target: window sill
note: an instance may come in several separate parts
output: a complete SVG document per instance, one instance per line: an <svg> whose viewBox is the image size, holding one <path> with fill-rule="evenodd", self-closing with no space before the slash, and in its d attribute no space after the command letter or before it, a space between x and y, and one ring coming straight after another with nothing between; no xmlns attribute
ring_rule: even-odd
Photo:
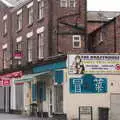
<svg viewBox="0 0 120 120"><path fill-rule="evenodd" d="M17 33L22 31L22 27L21 29L19 29L15 32Z"/></svg>
<svg viewBox="0 0 120 120"><path fill-rule="evenodd" d="M29 24L28 24L27 28L28 26L28 28L33 26L33 23Z"/></svg>
<svg viewBox="0 0 120 120"><path fill-rule="evenodd" d="M40 22L44 20L44 17L40 19L38 17L37 22Z"/></svg>

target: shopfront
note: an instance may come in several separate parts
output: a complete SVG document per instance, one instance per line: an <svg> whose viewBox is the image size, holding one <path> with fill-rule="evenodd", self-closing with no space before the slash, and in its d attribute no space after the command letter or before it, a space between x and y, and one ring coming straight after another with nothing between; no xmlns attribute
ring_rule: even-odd
<svg viewBox="0 0 120 120"><path fill-rule="evenodd" d="M10 110L11 110L13 106L12 107L13 104L11 103L16 102L12 99L14 99L14 92L12 92L14 87L14 86L13 82L15 78L19 78L23 75L22 71L19 71L15 72L6 74L0 75L0 96L3 96L1 97L0 98L0 110L4 112L10 112Z"/></svg>

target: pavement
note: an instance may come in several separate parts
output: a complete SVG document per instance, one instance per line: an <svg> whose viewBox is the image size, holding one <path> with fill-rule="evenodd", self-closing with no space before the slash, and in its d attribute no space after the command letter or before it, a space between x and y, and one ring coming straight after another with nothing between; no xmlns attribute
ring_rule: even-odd
<svg viewBox="0 0 120 120"><path fill-rule="evenodd" d="M21 115L7 114L2 114L4 113L1 114L0 112L0 120L50 120L46 118L44 118L32 117L28 117Z"/></svg>

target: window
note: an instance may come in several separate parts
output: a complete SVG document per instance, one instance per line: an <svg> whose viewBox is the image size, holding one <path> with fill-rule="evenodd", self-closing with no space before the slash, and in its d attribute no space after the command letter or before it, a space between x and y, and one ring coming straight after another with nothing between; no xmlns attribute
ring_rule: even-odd
<svg viewBox="0 0 120 120"><path fill-rule="evenodd" d="M73 35L73 48L81 48L81 36L79 35Z"/></svg>
<svg viewBox="0 0 120 120"><path fill-rule="evenodd" d="M75 7L75 0L69 0L69 7Z"/></svg>
<svg viewBox="0 0 120 120"><path fill-rule="evenodd" d="M17 45L17 52L19 53L20 52L21 54L22 50L22 42L18 42ZM18 65L21 65L21 59L18 59L17 62Z"/></svg>
<svg viewBox="0 0 120 120"><path fill-rule="evenodd" d="M28 46L27 44L28 48L28 62L31 62L32 60L32 39L28 39L27 43L28 41Z"/></svg>
<svg viewBox="0 0 120 120"><path fill-rule="evenodd" d="M67 0L61 0L60 2L60 6L63 7L67 7Z"/></svg>
<svg viewBox="0 0 120 120"><path fill-rule="evenodd" d="M100 35L100 42L103 42L103 32L101 30Z"/></svg>
<svg viewBox="0 0 120 120"><path fill-rule="evenodd" d="M33 6L32 6L28 8L28 22L30 26L33 22Z"/></svg>
<svg viewBox="0 0 120 120"><path fill-rule="evenodd" d="M4 29L4 35L7 34L7 20L5 20L3 21Z"/></svg>
<svg viewBox="0 0 120 120"><path fill-rule="evenodd" d="M22 13L21 13L17 15L17 30L21 30L22 28Z"/></svg>
<svg viewBox="0 0 120 120"><path fill-rule="evenodd" d="M4 69L8 68L8 57L7 52L7 48L5 49L3 49L3 67Z"/></svg>
<svg viewBox="0 0 120 120"><path fill-rule="evenodd" d="M40 0L38 3L38 18L41 19L44 17L44 0Z"/></svg>
<svg viewBox="0 0 120 120"><path fill-rule="evenodd" d="M77 0L61 0L60 2L60 6L63 7L75 7L76 3L75 5L76 1Z"/></svg>
<svg viewBox="0 0 120 120"><path fill-rule="evenodd" d="M38 58L40 59L44 57L43 52L44 54L44 33L42 32L43 33L39 33L38 36Z"/></svg>

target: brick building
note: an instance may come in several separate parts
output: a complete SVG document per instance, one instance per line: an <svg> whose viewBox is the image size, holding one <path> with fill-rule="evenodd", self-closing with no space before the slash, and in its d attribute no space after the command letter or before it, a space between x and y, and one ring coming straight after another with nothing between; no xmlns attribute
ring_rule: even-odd
<svg viewBox="0 0 120 120"><path fill-rule="evenodd" d="M3 69L9 68L12 63L13 67L17 65L25 65L30 62L35 63L39 60L46 57L50 56L55 55L58 53L77 53L84 52L86 48L85 49L86 40L85 35L86 37L86 0L82 0L58 1L51 1L43 0L45 1L35 0L27 0L25 1L20 3L20 1L11 8L12 7L6 6L9 10L7 11L3 9L1 11L1 23L2 29L1 33L3 33L3 30L7 30L7 34L1 34L1 44L3 49L1 53L5 53L1 56L5 56L2 59L1 67L0 68ZM17 51L22 53L24 55L23 56L22 60L18 60L14 59L14 56Z"/></svg>
<svg viewBox="0 0 120 120"><path fill-rule="evenodd" d="M119 22L120 16L118 16L114 18L106 23L96 30L94 31L90 34L89 35L89 48L90 52L103 53L118 53L120 52L119 45L119 30L120 32L119 26Z"/></svg>
<svg viewBox="0 0 120 120"><path fill-rule="evenodd" d="M39 112L41 112L41 109L46 116L51 116L54 111L63 113L63 88L62 84L58 85L54 85L55 80L53 79L57 75L57 79L59 78L57 74L61 77L63 77L63 72L66 67L65 60L66 60L66 56L60 54L73 53L79 53L87 51L86 26L86 18L87 20L86 11L86 0L20 0L14 4L8 0L4 0L7 2L1 2L4 4L4 8L1 8L0 13L0 20L1 19L0 23L1 27L0 32L0 41L1 45L0 49L1 59L0 61L1 77L2 82L8 73L10 74L7 76L11 81L11 86L4 87L0 87L0 95L5 97L0 97L0 109L5 112L9 112L18 111L16 112L25 111L30 111L30 104L35 102L38 106ZM21 74L21 70L23 74L20 80L21 83L15 84L15 78L11 78L16 72ZM44 99L46 94L47 98L50 96L50 100L55 98L54 102L49 101L49 99ZM55 92L56 96L55 97L51 93ZM16 81L19 82L18 78Z"/></svg>

